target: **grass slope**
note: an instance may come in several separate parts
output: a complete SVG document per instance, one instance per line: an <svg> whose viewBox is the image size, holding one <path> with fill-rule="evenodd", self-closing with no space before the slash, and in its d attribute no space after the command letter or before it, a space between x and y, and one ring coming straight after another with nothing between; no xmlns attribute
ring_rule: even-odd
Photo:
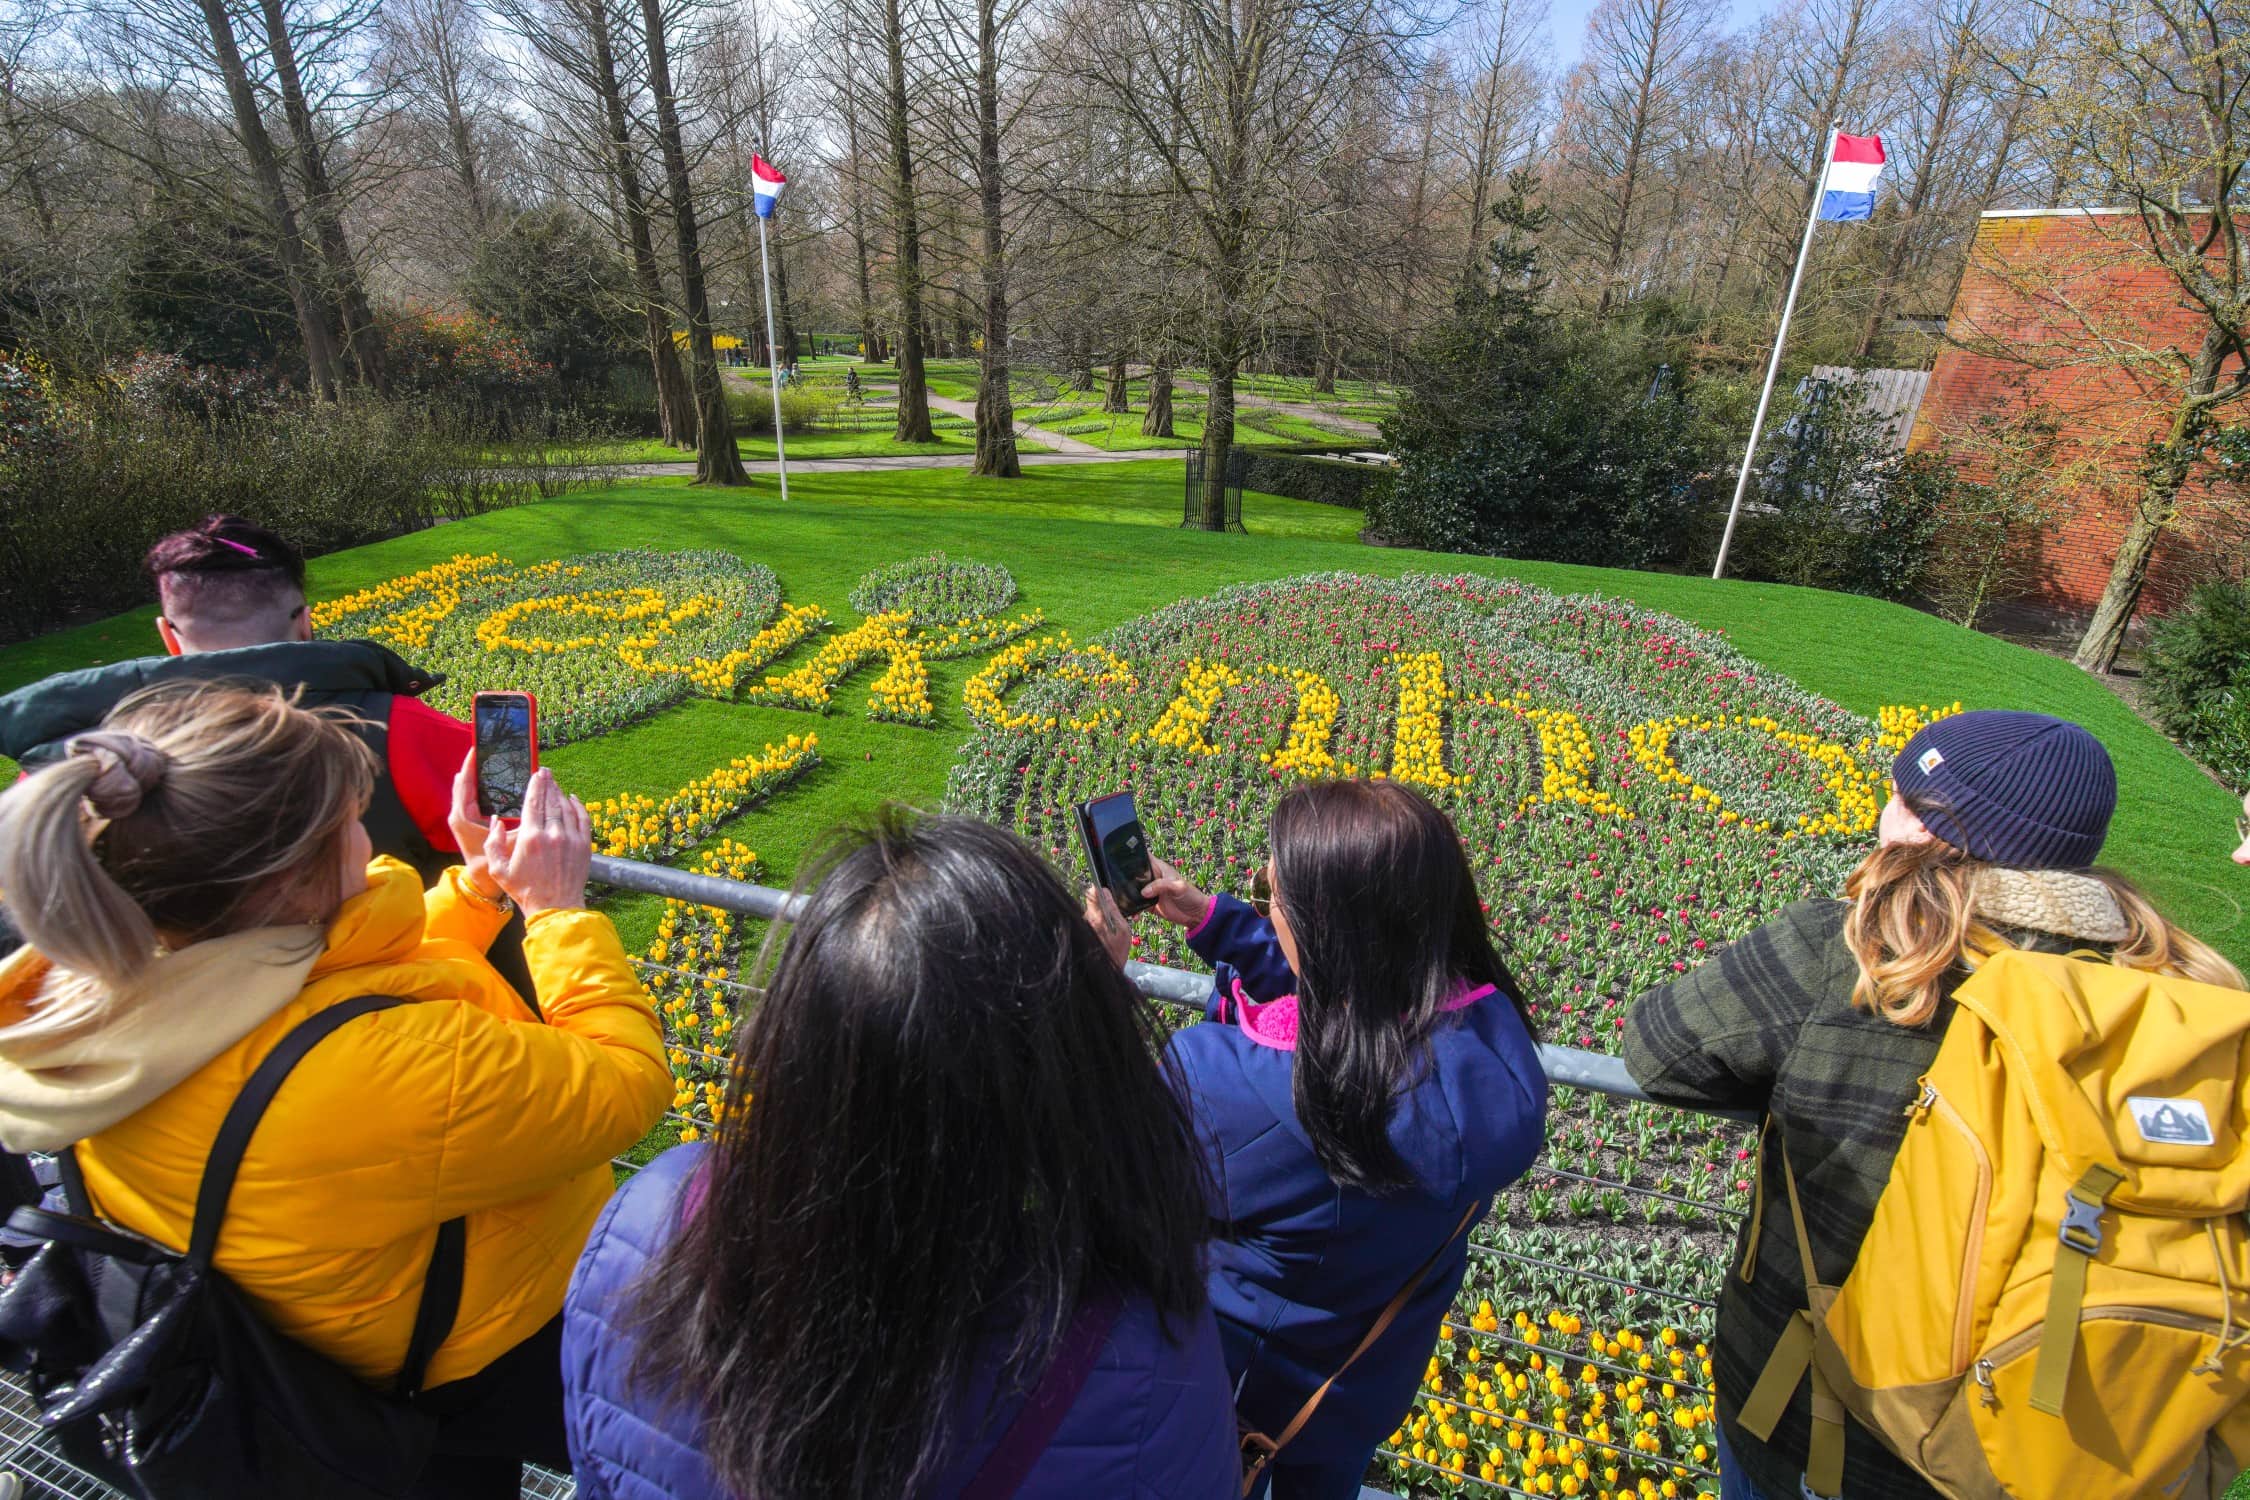
<svg viewBox="0 0 2250 1500"><path fill-rule="evenodd" d="M817 602L848 624L848 590L869 567L931 549L1009 565L1029 603L1082 639L1164 603L1231 583L1335 568L1378 574L1446 568L1517 577L1555 590L1617 595L1726 633L1748 657L1865 715L1890 702L2029 708L2073 718L2100 736L2117 762L2123 794L2106 857L2149 888L2170 913L2248 964L2250 932L2240 910L2250 877L2228 863L2234 804L2223 790L2098 683L2063 662L1889 603L1792 587L1364 547L1356 541L1356 512L1256 495L1244 497L1248 537L1180 531L1181 466L1165 461L1029 470L1016 482L977 479L960 470L797 475L785 510L767 480L741 491L699 490L680 480L654 479L528 506L315 560L311 582L322 596L368 585L466 551L497 551L520 563L619 546L727 548L776 568L792 602ZM814 728L828 764L731 831L757 847L782 879L817 832L892 799L934 803L967 724L959 693L981 657L931 664L936 730L869 723L860 679L842 691L829 717L697 700L622 732L558 749L549 759L572 788L591 798L629 789L664 792L749 747ZM151 607L0 651L0 691L57 671L152 650ZM642 926L642 911L628 909L628 933Z"/></svg>

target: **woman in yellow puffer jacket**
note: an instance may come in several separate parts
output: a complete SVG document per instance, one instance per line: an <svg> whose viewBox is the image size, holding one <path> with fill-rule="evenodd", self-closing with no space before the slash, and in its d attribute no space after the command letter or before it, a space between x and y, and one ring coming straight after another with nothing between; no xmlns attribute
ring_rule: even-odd
<svg viewBox="0 0 2250 1500"><path fill-rule="evenodd" d="M591 835L584 807L536 773L519 827L487 826L476 817L472 766L456 782L453 824L466 860L425 893L407 865L370 855L360 818L375 769L369 750L336 718L294 707L273 689L207 684L153 689L126 700L57 762L0 794L0 892L28 945L0 966L0 1142L18 1152L75 1145L94 1208L113 1223L184 1249L204 1160L226 1111L261 1059L304 1017L356 996L379 993L420 1001L350 1021L312 1051L283 1085L245 1153L215 1261L278 1328L375 1384L401 1368L438 1224L466 1215L466 1281L455 1327L430 1364L423 1404L447 1422L420 1496L513 1496L521 1460L564 1464L557 1318L574 1262L613 1185L610 1161L655 1125L672 1093L659 1024L608 919L584 908ZM535 1014L482 957L513 901L527 916L526 952L541 1014Z"/></svg>

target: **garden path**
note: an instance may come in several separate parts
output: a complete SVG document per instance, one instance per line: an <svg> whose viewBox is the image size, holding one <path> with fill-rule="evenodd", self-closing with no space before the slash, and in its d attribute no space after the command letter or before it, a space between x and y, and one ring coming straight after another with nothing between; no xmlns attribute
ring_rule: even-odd
<svg viewBox="0 0 2250 1500"><path fill-rule="evenodd" d="M1361 438L1378 439L1382 436L1377 424L1343 415L1314 404L1290 402L1237 390L1235 399L1238 406L1254 406L1274 409L1297 417L1308 422ZM1203 383L1182 378L1177 381L1178 389L1198 394L1209 395Z"/></svg>
<svg viewBox="0 0 2250 1500"><path fill-rule="evenodd" d="M791 460L791 471L848 472L871 472L919 469L969 469L975 460L972 453L878 455L842 458L808 458ZM1150 459L1151 454L1144 451L1111 452L1078 444L1079 451L1020 454L1020 461L1024 466L1111 463ZM677 477L692 470L693 456L678 461L617 465L620 477ZM774 460L744 459L744 468L753 475L774 474L777 466ZM1019 429L1019 436L1042 442L1054 442L1055 438L1032 429Z"/></svg>
<svg viewBox="0 0 2250 1500"><path fill-rule="evenodd" d="M1052 430L1019 424L1016 428L1016 437L1048 446L1058 456L1086 458L1095 456L1108 457L1115 456L1094 445ZM927 398L931 408L973 421L975 417L975 402L940 397L932 394ZM1025 461L1030 461L1033 455L1024 455Z"/></svg>

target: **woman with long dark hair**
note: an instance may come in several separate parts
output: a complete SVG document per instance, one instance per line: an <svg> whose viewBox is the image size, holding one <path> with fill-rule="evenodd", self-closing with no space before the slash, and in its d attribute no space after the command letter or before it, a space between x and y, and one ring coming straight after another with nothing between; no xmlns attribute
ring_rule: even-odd
<svg viewBox="0 0 2250 1500"><path fill-rule="evenodd" d="M596 1228L565 1308L569 1440L583 1498L858 1500L1233 1496L1239 1476L1227 1380L1202 1276L1208 1198L1194 1140L1149 1010L1105 956L1054 872L1013 835L964 818L889 822L839 843L805 879L811 896L737 1045L727 1107L715 1143L675 1147L629 1182Z"/></svg>
<svg viewBox="0 0 2250 1500"><path fill-rule="evenodd" d="M1442 811L1399 782L1343 781L1302 786L1283 796L1271 820L1271 860L1251 904L1201 892L1166 864L1146 891L1217 972L1206 1023L1181 1032L1171 1044L1223 1206L1208 1282L1243 1424L1279 1438L1322 1382L1338 1376L1316 1411L1269 1466L1275 1500L1355 1497L1373 1452L1410 1406L1437 1329L1465 1274L1468 1227L1532 1161L1542 1145L1547 1095L1521 992L1495 952L1460 837ZM1107 893L1094 894L1087 912L1120 964L1130 941ZM1352 1354L1403 1290L1394 1319L1355 1360Z"/></svg>

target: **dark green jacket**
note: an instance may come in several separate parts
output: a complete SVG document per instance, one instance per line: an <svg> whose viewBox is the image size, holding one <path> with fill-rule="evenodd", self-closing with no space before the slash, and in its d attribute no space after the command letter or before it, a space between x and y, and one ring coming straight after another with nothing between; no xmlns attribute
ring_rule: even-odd
<svg viewBox="0 0 2250 1500"><path fill-rule="evenodd" d="M157 683L238 678L302 689L301 703L309 707L337 705L355 710L364 722L360 732L385 769L364 820L376 850L411 863L428 881L454 857L440 852L416 825L390 784L387 733L392 696L417 696L444 681L442 675L419 671L387 648L367 640L278 643L218 652L139 658L52 676L0 697L0 752L30 769L61 756L68 737L95 728L119 701L141 688Z"/></svg>
<svg viewBox="0 0 2250 1500"><path fill-rule="evenodd" d="M1679 980L1642 996L1629 1011L1623 1056L1633 1077L1652 1097L1671 1103L1766 1111L1773 1123L1762 1184L1767 1205L1751 1283L1730 1271L1720 1296L1713 1366L1720 1418L1743 1472L1769 1500L1795 1498L1809 1447L1810 1382L1801 1383L1769 1446L1743 1433L1734 1420L1789 1319L1807 1303L1781 1175L1780 1144L1786 1140L1819 1273L1827 1284L1841 1283L1857 1256L1907 1126L1906 1107L1934 1060L1955 1008L1949 999L1925 1027L1903 1028L1850 1004L1858 967L1841 934L1848 907L1838 900L1795 903ZM1845 1475L1846 1500L1927 1500L1938 1494L1864 1430L1847 1423ZM2011 929L2003 935L2023 947L2057 952L2088 945ZM1733 1263L1738 1270L1750 1227L1744 1223Z"/></svg>

